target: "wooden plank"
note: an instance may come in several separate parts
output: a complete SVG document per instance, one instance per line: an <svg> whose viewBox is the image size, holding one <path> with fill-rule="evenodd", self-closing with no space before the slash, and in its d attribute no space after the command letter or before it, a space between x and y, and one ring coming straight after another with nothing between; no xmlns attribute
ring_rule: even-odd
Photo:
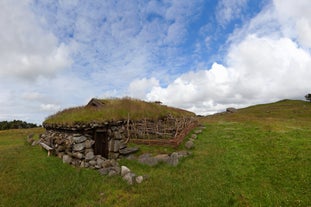
<svg viewBox="0 0 311 207"><path fill-rule="evenodd" d="M50 156L51 152L53 149L53 148L42 142L39 142L39 143L42 147L48 151L48 156Z"/></svg>

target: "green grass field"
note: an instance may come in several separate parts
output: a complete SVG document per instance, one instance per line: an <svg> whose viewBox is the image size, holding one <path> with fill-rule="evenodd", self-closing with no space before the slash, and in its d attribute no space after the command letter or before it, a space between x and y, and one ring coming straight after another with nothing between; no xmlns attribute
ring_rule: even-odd
<svg viewBox="0 0 311 207"><path fill-rule="evenodd" d="M59 158L53 157L47 157L47 153L38 147L32 147L25 144L25 137L31 133L39 134L43 129L0 131L0 206L114 206L241 206L311 206L311 103L300 101L292 101L288 100L270 104L260 105L242 109L236 113L211 116L202 119L201 123L207 127L196 141L193 155L181 161L177 167L173 167L163 164L153 167L144 166L135 161L121 160L120 163L126 165L137 174L148 175L149 179L138 185L128 186L119 176L113 177L102 176L94 170L76 168L63 164ZM154 151L161 152L173 151L172 149L156 147ZM143 151L151 148L142 147Z"/></svg>

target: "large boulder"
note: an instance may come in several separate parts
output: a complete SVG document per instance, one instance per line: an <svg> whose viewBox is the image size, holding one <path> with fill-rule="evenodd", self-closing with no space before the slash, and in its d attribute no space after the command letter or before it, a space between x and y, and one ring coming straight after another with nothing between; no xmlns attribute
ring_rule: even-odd
<svg viewBox="0 0 311 207"><path fill-rule="evenodd" d="M230 107L226 109L226 112L230 113L234 113L237 112L237 109L232 107Z"/></svg>
<svg viewBox="0 0 311 207"><path fill-rule="evenodd" d="M150 154L146 153L147 154L142 154L140 157L139 155L138 162L149 166L153 166L157 165L159 161L158 160L157 158L151 156Z"/></svg>

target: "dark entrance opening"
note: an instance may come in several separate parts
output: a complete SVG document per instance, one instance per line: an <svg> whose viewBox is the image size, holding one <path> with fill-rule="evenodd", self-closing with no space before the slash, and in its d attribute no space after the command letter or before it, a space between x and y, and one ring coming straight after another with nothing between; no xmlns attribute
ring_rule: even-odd
<svg viewBox="0 0 311 207"><path fill-rule="evenodd" d="M108 152L109 154L108 145L108 135L106 130L98 130L96 131L95 132L95 155L101 155L106 158L108 158Z"/></svg>

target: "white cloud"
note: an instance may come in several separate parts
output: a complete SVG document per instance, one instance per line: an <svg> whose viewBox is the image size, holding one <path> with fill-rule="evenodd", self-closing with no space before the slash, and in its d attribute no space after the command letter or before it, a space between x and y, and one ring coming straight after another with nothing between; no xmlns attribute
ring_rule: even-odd
<svg viewBox="0 0 311 207"><path fill-rule="evenodd" d="M223 26L224 26L234 19L238 18L242 15L241 14L247 3L247 0L221 0L218 2L217 9L216 18L219 23Z"/></svg>
<svg viewBox="0 0 311 207"><path fill-rule="evenodd" d="M302 99L310 88L311 69L311 55L309 51L300 46L294 41L287 37L265 36L261 32L260 36L253 34L249 34L245 36L238 41L232 43L225 60L226 66L215 63L210 69L186 73L178 78L166 87L155 87L147 95L147 99L152 100L159 100L166 104L188 109L200 114L214 113L216 111L223 110L227 107L243 107L254 104L274 101L287 98Z"/></svg>
<svg viewBox="0 0 311 207"><path fill-rule="evenodd" d="M61 107L59 105L51 104L41 104L40 107L41 110L50 112L54 112L58 111Z"/></svg>
<svg viewBox="0 0 311 207"><path fill-rule="evenodd" d="M50 75L69 66L71 62L69 55L68 49L64 44L59 44L55 36L39 27L39 23L36 18L31 12L29 6L29 1L23 0L19 1L13 0L5 0L0 2L0 63L0 75L5 76L13 76L25 79L33 79L41 75Z"/></svg>
<svg viewBox="0 0 311 207"><path fill-rule="evenodd" d="M151 79L142 78L144 79L135 80L130 83L128 91L129 96L131 97L143 99L145 98L145 94L149 93L152 88L155 87L159 86L159 81L154 78L149 78Z"/></svg>
<svg viewBox="0 0 311 207"><path fill-rule="evenodd" d="M311 15L310 11L311 5L311 1L307 0L298 0L293 2L292 0L274 0L273 2L275 7L277 16L283 27L283 31L289 36L292 38L297 38L300 44L306 47L311 47Z"/></svg>

